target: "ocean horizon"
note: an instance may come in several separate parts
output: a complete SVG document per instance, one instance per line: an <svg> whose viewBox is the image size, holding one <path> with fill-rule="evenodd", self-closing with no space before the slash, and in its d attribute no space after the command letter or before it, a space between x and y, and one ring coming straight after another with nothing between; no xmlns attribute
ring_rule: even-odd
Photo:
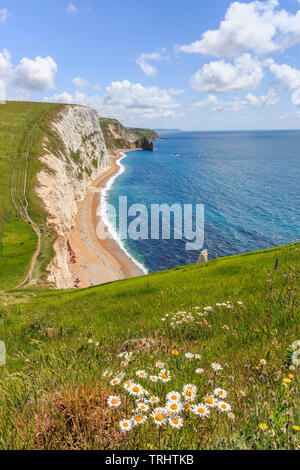
<svg viewBox="0 0 300 470"><path fill-rule="evenodd" d="M258 250L295 242L300 236L300 200L297 176L300 169L299 149L300 145L300 130L234 131L168 131L159 134L163 139L155 142L155 152L137 151L127 152L120 163L120 171L109 182L102 199L118 208L118 196L127 196L128 204L141 203L150 208L150 204L204 204L205 216L205 236L203 248L207 248L210 259ZM185 240L137 240L127 239L121 241L117 233L113 234L118 243L145 272L154 272L197 262L199 251L185 251ZM175 157L175 152L181 156Z"/></svg>

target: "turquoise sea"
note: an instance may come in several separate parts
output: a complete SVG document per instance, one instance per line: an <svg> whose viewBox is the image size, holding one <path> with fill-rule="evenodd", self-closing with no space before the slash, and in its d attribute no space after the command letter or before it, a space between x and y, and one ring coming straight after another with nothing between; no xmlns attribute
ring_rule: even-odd
<svg viewBox="0 0 300 470"><path fill-rule="evenodd" d="M139 151L128 152L121 163L124 171L115 178L106 195L107 201L118 208L118 196L127 196L129 205L136 203L146 204L148 208L153 203L205 204L205 235L204 248L208 249L209 259L272 247L293 242L300 238L300 131L248 131L246 132L180 132L163 134L164 139L155 142L155 152ZM150 272L167 269L186 264L195 263L199 255L199 251L185 251L185 240L136 240L126 239L123 243L127 251ZM179 157L172 156L178 152Z"/></svg>

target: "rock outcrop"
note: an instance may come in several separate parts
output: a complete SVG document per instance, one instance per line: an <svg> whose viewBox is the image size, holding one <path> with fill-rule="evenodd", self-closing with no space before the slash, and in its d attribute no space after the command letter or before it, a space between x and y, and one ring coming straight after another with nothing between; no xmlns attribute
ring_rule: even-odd
<svg viewBox="0 0 300 470"><path fill-rule="evenodd" d="M137 128L127 128L121 124L118 120L109 118L104 118L100 117L100 124L105 140L106 145L110 153L117 153L121 149L134 149L153 150L154 148L152 140L158 140L159 138L155 131L147 129Z"/></svg>
<svg viewBox="0 0 300 470"><path fill-rule="evenodd" d="M141 148L142 150L153 151L154 149L154 145L152 141L149 141L147 137L142 137L136 141L136 144L137 148Z"/></svg>
<svg viewBox="0 0 300 470"><path fill-rule="evenodd" d="M55 256L48 266L49 273L48 280L58 288L74 287L74 277L69 269L68 261L69 257L68 234L73 225L75 216L77 212L77 202L83 199L92 181L102 172L110 166L110 159L99 123L99 117L97 111L86 107L75 105L65 105L62 110L56 116L51 125L53 135L56 141L54 148L47 139L44 144L45 152L41 158L44 168L38 175L38 183L37 193L42 200L49 214L48 225L54 227L57 233L57 238L54 244Z"/></svg>

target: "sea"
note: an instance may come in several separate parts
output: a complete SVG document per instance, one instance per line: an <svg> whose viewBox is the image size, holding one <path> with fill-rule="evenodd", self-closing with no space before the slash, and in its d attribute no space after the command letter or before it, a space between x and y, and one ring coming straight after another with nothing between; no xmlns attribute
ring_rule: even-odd
<svg viewBox="0 0 300 470"><path fill-rule="evenodd" d="M202 205L204 209L204 241L202 249L207 249L209 259L249 252L291 243L300 239L300 131L283 131L173 132L164 131L161 135L162 139L154 142L155 151L128 151L119 163L121 169L109 182L102 196L101 211L105 210L107 203L115 207L118 212L120 196L127 197L128 208L133 204L143 204L149 211L149 223L152 204L185 205L183 204ZM116 231L111 227L114 237L122 248L145 272L154 272L194 263L198 260L200 249L186 250L186 238L176 239L172 233L175 218L171 218L171 239L134 239L130 238L122 239L118 230L118 215ZM128 217L129 225L135 217Z"/></svg>

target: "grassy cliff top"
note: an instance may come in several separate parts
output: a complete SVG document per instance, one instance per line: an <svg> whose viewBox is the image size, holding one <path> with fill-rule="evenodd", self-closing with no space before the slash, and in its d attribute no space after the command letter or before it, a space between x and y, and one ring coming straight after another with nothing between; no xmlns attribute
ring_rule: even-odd
<svg viewBox="0 0 300 470"><path fill-rule="evenodd" d="M7 364L0 368L1 448L16 448L159 449L203 449L253 449L296 448L299 434L293 427L299 425L299 395L297 391L297 374L292 369L292 343L299 338L299 282L300 248L300 244L214 260L202 265L185 266L169 271L86 289L61 292L29 290L8 292L2 298L7 304L0 309L0 338L6 342ZM181 393L185 384L194 384L197 388L194 404L201 403L218 388L225 390L224 401L232 406L231 415L209 407L209 417L204 419L187 410L181 413L185 425L180 430L171 432L171 426L166 422L159 433L149 413L147 423L127 434L120 433L119 420L128 417L136 406L135 398L127 394L121 385L129 378L141 384L164 405L167 393L173 390ZM164 374L155 364L162 360L171 381L157 383L136 376L138 370L157 376ZM120 395L121 406L111 412L106 401L109 395ZM111 381L120 371L126 374L120 385L112 386ZM133 352L131 362L118 356L122 351ZM219 363L222 367L219 373L213 370L212 363ZM107 369L111 375L106 379L101 375Z"/></svg>
<svg viewBox="0 0 300 470"><path fill-rule="evenodd" d="M47 215L34 189L36 184L36 175L42 167L39 157L43 152L42 147L42 140L47 137L50 146L53 140L49 122L62 106L58 104L23 102L8 102L4 105L0 105L0 247L0 289L18 285L25 277L37 245L37 229L42 233L41 249L36 268L39 273L43 272L52 255L53 234L46 226Z"/></svg>

